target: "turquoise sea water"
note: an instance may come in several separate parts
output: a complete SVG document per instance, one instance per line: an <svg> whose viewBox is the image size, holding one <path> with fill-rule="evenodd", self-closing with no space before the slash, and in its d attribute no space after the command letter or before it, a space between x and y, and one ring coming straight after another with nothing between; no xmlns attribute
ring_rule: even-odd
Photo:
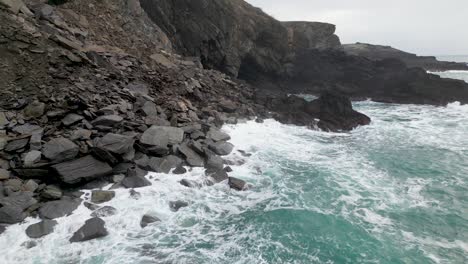
<svg viewBox="0 0 468 264"><path fill-rule="evenodd" d="M369 115L373 120L371 125L359 128L349 133L326 133L267 120L262 124L249 122L224 127L231 136L236 149L227 159L235 163L231 175L248 181L253 186L249 191L239 192L231 190L223 183L211 187L187 188L177 182L184 178L202 182L203 171L196 169L184 175L151 174L153 186L140 189L141 199L131 198L127 190L117 190L116 198L107 203L118 210L117 215L104 218L110 235L104 238L83 243L69 244L68 239L92 213L82 205L73 215L59 219L54 233L36 241L37 245L28 250L23 244L29 240L24 233L25 228L38 219L28 219L24 224L12 226L0 237L0 263L29 263L46 264L79 263L94 264L135 263L139 264L164 263L348 263L468 263L468 106L454 103L444 107L384 104L366 101L355 103L355 108ZM142 215L147 213L157 215L163 221L143 229L138 225ZM177 212L171 212L167 203L174 200L185 200L191 204ZM253 155L244 158L237 150L245 150Z"/></svg>

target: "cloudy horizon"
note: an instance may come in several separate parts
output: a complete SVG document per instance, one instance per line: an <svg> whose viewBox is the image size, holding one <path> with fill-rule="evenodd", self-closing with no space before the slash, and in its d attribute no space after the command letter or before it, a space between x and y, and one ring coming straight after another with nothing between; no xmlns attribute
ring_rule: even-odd
<svg viewBox="0 0 468 264"><path fill-rule="evenodd" d="M342 43L351 43L360 42L392 46L396 48L421 55L468 55L468 0L431 1L417 0L408 1L402 0L387 1L361 0L348 1L338 0L321 1L317 0L245 0L253 5L261 8L267 13L279 20L284 21L297 20L327 22L337 25L337 34L340 38Z"/></svg>

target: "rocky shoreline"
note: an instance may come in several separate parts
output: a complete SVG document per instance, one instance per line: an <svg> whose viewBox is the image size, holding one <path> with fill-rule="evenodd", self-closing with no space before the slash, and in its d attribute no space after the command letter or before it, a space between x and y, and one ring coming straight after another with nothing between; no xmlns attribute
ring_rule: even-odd
<svg viewBox="0 0 468 264"><path fill-rule="evenodd" d="M55 219L69 215L83 202L83 189L93 190L85 206L90 209L92 218L83 222L83 226L71 236L70 242L79 242L108 235L104 221L100 218L115 213L115 208L98 205L112 199L115 194L112 189L125 188L134 195L138 195L137 188L152 185L145 177L150 172L183 174L189 166L206 168L206 185L223 183L238 191L244 190L249 185L242 180L229 176L230 166L222 157L234 151L228 135L220 130L224 123L235 124L238 120L256 118L259 123L265 118L274 118L286 123L316 127L331 131L350 130L359 125L369 124L370 119L352 109L349 99L333 93L326 94L317 101L307 102L301 98L280 93L258 93L250 86L215 70L205 70L197 59L183 57L160 49L149 57L142 57L139 49L149 43L161 46L150 39L140 38L137 49L125 41L126 34L119 31L117 26L94 23L69 8L51 6L37 1L24 2L0 0L0 54L2 58L2 78L0 106L0 230L4 231L11 224L21 223L26 217L38 217L43 220L26 228L26 234L33 239L50 234L57 223ZM101 3L100 11L116 9L123 12L113 18L118 22L124 22L128 4L135 2L120 1L113 4ZM101 43L104 39L95 39L106 25L120 33L120 42ZM174 211L189 205L185 201L174 201L167 205ZM153 216L144 214L141 223L142 227L159 220ZM179 183L192 189L198 187L188 178ZM143 15L135 23L148 23ZM100 189L112 183L111 190ZM145 29L150 32L160 32L156 29ZM136 5L135 12L141 11Z"/></svg>

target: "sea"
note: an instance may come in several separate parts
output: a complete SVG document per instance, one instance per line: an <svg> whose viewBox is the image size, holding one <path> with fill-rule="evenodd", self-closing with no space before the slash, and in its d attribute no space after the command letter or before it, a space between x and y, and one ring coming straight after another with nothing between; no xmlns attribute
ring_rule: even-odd
<svg viewBox="0 0 468 264"><path fill-rule="evenodd" d="M11 226L0 236L0 263L62 264L175 263L251 264L272 263L347 263L418 264L433 263L468 264L468 106L453 102L444 107L421 105L401 105L363 101L354 103L354 107L372 118L371 124L346 133L327 133L296 126L284 125L270 119L262 123L249 121L223 127L231 135L235 150L226 159L233 163L231 176L245 180L251 185L248 190L239 192L229 188L225 182L211 186L188 188L179 183L183 178L202 183L205 177L202 169L193 169L182 175L150 173L152 186L139 189L140 197L132 196L128 190L117 189L115 198L105 204L116 208L118 214L104 218L109 235L100 239L70 244L68 240L90 215L91 211L82 205L71 215L57 219L58 223L53 233L40 239L32 240L25 235L25 228L40 220L28 217L24 223ZM142 229L139 222L144 214L156 215L161 221ZM468 81L468 72L451 71L437 74ZM169 201L184 200L190 205L175 212L170 210ZM89 197L89 190L82 198Z"/></svg>

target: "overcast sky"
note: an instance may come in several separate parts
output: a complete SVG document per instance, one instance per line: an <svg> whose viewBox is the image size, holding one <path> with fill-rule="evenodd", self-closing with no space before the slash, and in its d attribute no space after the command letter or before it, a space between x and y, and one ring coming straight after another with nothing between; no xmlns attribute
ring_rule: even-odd
<svg viewBox="0 0 468 264"><path fill-rule="evenodd" d="M246 0L252 4L262 8L265 12L282 21L293 20L298 20L328 22L337 25L337 33L343 43L363 42L367 43L391 45L400 49L423 55L468 55L468 0Z"/></svg>

